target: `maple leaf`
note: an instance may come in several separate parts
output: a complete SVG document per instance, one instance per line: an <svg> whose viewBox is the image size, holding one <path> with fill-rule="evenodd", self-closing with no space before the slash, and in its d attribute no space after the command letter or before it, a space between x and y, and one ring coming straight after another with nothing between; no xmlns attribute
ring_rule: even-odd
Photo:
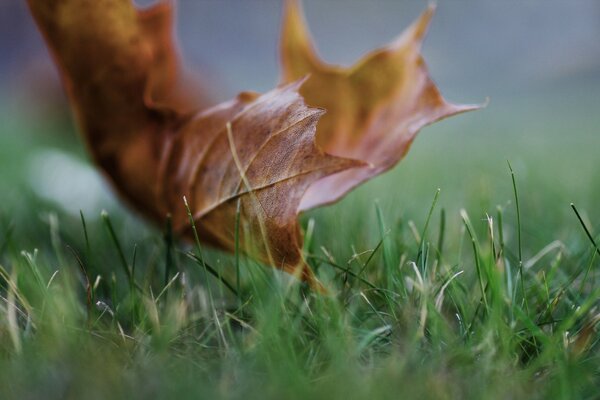
<svg viewBox="0 0 600 400"><path fill-rule="evenodd" d="M315 288L321 287L303 258L297 215L302 210L336 200L356 185L390 168L403 157L419 128L440 118L475 108L471 106L456 106L445 102L427 73L418 49L433 9L428 11L393 44L366 57L354 67L345 69L324 65L315 55L296 2L288 1L282 37L282 56L284 85L265 94L241 93L236 99L203 110L210 101L200 89L194 97L181 66L172 33L172 2L162 2L147 10L138 10L130 0L28 0L32 13L50 48L60 71L90 153L123 198L149 218L161 223L170 214L176 231L183 236L194 237L183 198L189 199L189 208L201 239L225 250L234 251L237 236L242 249L258 260L301 277ZM235 226L239 215L242 228L237 233Z"/></svg>
<svg viewBox="0 0 600 400"><path fill-rule="evenodd" d="M187 196L201 239L231 252L235 246L235 222L238 214L242 222L239 238L242 249L261 261L301 277L315 288L321 287L301 255L301 238L297 217L300 201L309 185L326 176L363 163L326 154L315 145L316 124L324 110L307 107L297 92L302 80L276 89L263 95L243 93L233 100L202 111L199 104L182 95L180 65L172 38L172 3L162 3L141 12L128 0L28 0L32 12L53 53L76 113L82 133L94 158L123 197L143 214L159 222L171 213L175 230L191 238L192 232L183 198Z"/></svg>
<svg viewBox="0 0 600 400"><path fill-rule="evenodd" d="M49 47L60 72L79 126L91 155L123 197L142 213L155 219L164 218L157 210L156 188L158 176L158 159L166 139L173 132L178 116L205 106L209 101L203 98L192 103L183 88L188 85L181 82L184 78L172 34L172 4L160 3L153 7L142 11L135 8L130 0L87 1L83 0L28 0L31 11Z"/></svg>
<svg viewBox="0 0 600 400"><path fill-rule="evenodd" d="M293 274L298 274L309 283L317 285L311 270L303 261L301 253L301 238L297 218L300 201L309 185L325 176L363 164L357 161L328 155L317 148L315 141L316 124L324 111L306 107L297 90L303 82L299 81L261 95L242 93L237 99L200 113L181 126L177 133L170 138L162 158L159 196L165 201L164 208L173 214L174 230L191 233L181 198L182 193L188 198L193 208L193 217L198 223L200 236L206 241L221 248L232 250L235 245L235 221L239 201L240 215L246 226L239 233L240 240L255 258Z"/></svg>
<svg viewBox="0 0 600 400"><path fill-rule="evenodd" d="M390 169L404 157L418 132L422 127L449 116L479 108L475 105L456 105L446 102L429 76L420 48L434 9L431 5L418 20L389 45L366 55L349 69L325 64L317 55L297 0L286 0L280 47L283 82L289 82L308 75L308 80L299 91L309 105L324 108L327 112L317 126L317 144L329 154L365 161L365 166L348 170L325 178L310 186L300 205L301 211L336 201L354 187L373 177Z"/></svg>

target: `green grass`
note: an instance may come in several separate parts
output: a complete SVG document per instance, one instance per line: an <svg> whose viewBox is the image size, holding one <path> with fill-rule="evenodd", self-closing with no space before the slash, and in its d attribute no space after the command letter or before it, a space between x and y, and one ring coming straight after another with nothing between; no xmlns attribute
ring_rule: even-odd
<svg viewBox="0 0 600 400"><path fill-rule="evenodd" d="M519 104L512 108L455 119L424 131L401 167L357 190L337 205L313 211L302 217L307 258L331 292L329 296L318 295L284 275L245 258L173 240L167 227L148 227L127 210L107 205L108 214L65 212L58 204L42 199L26 180L27 156L48 145L79 155L83 150L70 139L34 136L45 129L22 121L12 129L22 129L28 135L3 135L2 142L12 147L0 159L0 183L4 199L0 211L0 385L2 398L453 398L493 399L516 398L595 398L600 382L598 311L600 251L597 172L600 165L594 155L600 141L585 109L585 122L568 140L561 135L561 125L579 120L574 110L566 123L564 114L526 113Z"/></svg>

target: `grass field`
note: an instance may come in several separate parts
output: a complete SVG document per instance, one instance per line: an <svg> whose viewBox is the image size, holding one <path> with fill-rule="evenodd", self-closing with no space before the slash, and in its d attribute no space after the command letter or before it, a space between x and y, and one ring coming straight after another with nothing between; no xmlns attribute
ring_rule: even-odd
<svg viewBox="0 0 600 400"><path fill-rule="evenodd" d="M594 88L570 87L495 103L494 97L487 109L424 129L405 160L391 172L356 190L340 203L303 215L307 258L331 292L329 296L315 294L286 276L241 257L171 240L164 229L149 226L106 196L88 190L82 197L71 164L85 163L85 154L68 123L32 121L21 109L4 115L0 141L0 398L39 398L434 398L438 399L597 398L600 385L599 333L600 249L591 242L600 243L600 157L600 118L593 98ZM66 196L44 190L44 165L33 161L50 148L59 164L44 164L60 173L51 183ZM81 174L84 187L96 178Z"/></svg>

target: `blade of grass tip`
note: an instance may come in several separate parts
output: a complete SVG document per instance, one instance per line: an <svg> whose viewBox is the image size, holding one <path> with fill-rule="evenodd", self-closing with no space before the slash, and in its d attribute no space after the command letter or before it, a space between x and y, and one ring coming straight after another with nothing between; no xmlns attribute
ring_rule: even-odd
<svg viewBox="0 0 600 400"><path fill-rule="evenodd" d="M82 226L84 236L85 246L85 257L88 267L91 271L92 275L93 273L92 254L88 231L87 224L84 214L82 210L80 210L80 218ZM99 278L99 276L96 277Z"/></svg>
<svg viewBox="0 0 600 400"><path fill-rule="evenodd" d="M166 252L165 257L165 267L164 286L166 287L168 284L170 279L173 262L172 258L173 240L172 221L172 217L170 213L168 213L166 218L165 227L165 231L163 237Z"/></svg>
<svg viewBox="0 0 600 400"><path fill-rule="evenodd" d="M498 242L500 247L498 255L498 259L499 258L503 255L504 251L504 243L503 222L503 217L502 208L499 206L497 206L497 224L498 238Z"/></svg>
<svg viewBox="0 0 600 400"><path fill-rule="evenodd" d="M135 280L135 272L137 257L137 243L134 243L132 255L131 269L131 273L134 280Z"/></svg>
<svg viewBox="0 0 600 400"><path fill-rule="evenodd" d="M526 313L527 313L528 318L530 314L528 301L527 294L524 281L522 249L522 239L521 235L522 231L521 221L520 204L518 194L515 175L512 167L509 161L507 160L508 165L511 175L513 189L515 200L515 204L517 215L518 243L518 259L519 263L518 274L519 274L521 290ZM537 345L537 340L535 336L533 336L534 344L537 352L539 351Z"/></svg>
<svg viewBox="0 0 600 400"><path fill-rule="evenodd" d="M59 223L57 213L50 213L48 217L48 221L50 229L51 244L56 255L59 265L63 266L66 265L63 252L61 248L62 240L61 240Z"/></svg>
<svg viewBox="0 0 600 400"><path fill-rule="evenodd" d="M509 161L507 161L511 176L514 198L515 196L515 203L517 215L517 224L518 232L517 230L518 244L518 251L519 261L522 265L522 252L521 229L521 224L520 207L517 188L515 175L511 165Z"/></svg>
<svg viewBox="0 0 600 400"><path fill-rule="evenodd" d="M84 278L85 282L86 297L86 301L88 312L88 316L91 316L91 313L94 302L94 294L90 279L84 264L75 249L68 245L67 244L67 249L71 252L77 263Z"/></svg>
<svg viewBox="0 0 600 400"><path fill-rule="evenodd" d="M461 224L459 230L459 239L457 256L456 265L461 265L462 261L462 257L464 244L466 228L465 228L464 224Z"/></svg>
<svg viewBox="0 0 600 400"><path fill-rule="evenodd" d="M529 309L526 290L525 289L523 271L522 244L521 234L522 230L521 225L521 219L520 206L516 181L515 175L512 167L509 161L507 159L508 166L510 171L515 201L515 204L517 216L517 227L518 249L518 255L519 267L518 271L520 279L520 284L524 303L526 311L529 315Z"/></svg>
<svg viewBox="0 0 600 400"><path fill-rule="evenodd" d="M183 196L183 200L194 237L194 241L199 258L203 261L201 262L204 263L204 260L202 254L202 248L197 230L194 218L191 209L187 200L186 196Z"/></svg>
<svg viewBox="0 0 600 400"><path fill-rule="evenodd" d="M505 246L503 226L503 214L502 209L499 205L497 208L497 227L498 235L499 247L498 259L501 259L503 261L504 269L506 276L506 287L508 298L512 299L513 288L512 275L512 270L510 262L506 259L505 254Z"/></svg>
<svg viewBox="0 0 600 400"><path fill-rule="evenodd" d="M118 256L122 267L127 277L130 287L133 287L134 283L133 276L127 261L123 250L119 240L113 227L111 220L107 211L103 210L101 213L101 217L108 232L109 236L113 243L117 251Z"/></svg>
<svg viewBox="0 0 600 400"><path fill-rule="evenodd" d="M455 279L463 273L464 273L464 270L462 270L457 272L447 279L446 280L441 287L435 299L434 305L437 311L440 312L442 311L442 305L444 298L444 294L446 289L450 284Z"/></svg>
<svg viewBox="0 0 600 400"><path fill-rule="evenodd" d="M424 245L427 231L431 218L439 197L441 190L439 187L436 191L426 219L425 224L421 233L420 238L419 248L417 256L416 264L418 265L422 255L424 254ZM423 267L422 270L423 273Z"/></svg>
<svg viewBox="0 0 600 400"><path fill-rule="evenodd" d="M384 263L386 274L388 289L391 289L392 278L393 272L392 259L391 250L387 244L385 239L387 235L383 213L380 206L378 201L375 201L376 214L377 216L380 233L382 239L383 255Z"/></svg>
<svg viewBox="0 0 600 400"><path fill-rule="evenodd" d="M488 283L492 300L503 302L504 298L504 285L503 278L497 256L498 252L496 243L494 223L493 217L486 213L486 219L488 228L488 232L487 232L491 250L489 258L489 268L487 268L487 273Z"/></svg>
<svg viewBox="0 0 600 400"><path fill-rule="evenodd" d="M52 285L55 279L58 275L60 271L58 269L54 271L54 272L51 276L46 285L46 288L49 289Z"/></svg>
<svg viewBox="0 0 600 400"><path fill-rule="evenodd" d="M235 225L234 240L234 255L235 259L236 281L236 292L238 296L238 299L241 303L241 299L239 298L240 288L240 276L241 272L240 265L240 258L239 237L240 227L241 205L241 199L238 197L236 207Z"/></svg>
<svg viewBox="0 0 600 400"><path fill-rule="evenodd" d="M21 256L25 259L26 263L35 279L36 282L43 291L46 291L46 284L44 283L44 279L41 274L40 269L36 262L37 256L37 249L35 249L33 253L34 254L24 251L21 252Z"/></svg>
<svg viewBox="0 0 600 400"><path fill-rule="evenodd" d="M483 276L481 268L477 237L476 236L467 213L463 208L460 212L462 218L468 234L471 239L472 245L473 248L477 274L480 288L485 308L487 315L489 312L489 308L486 293L486 289L483 280Z"/></svg>
<svg viewBox="0 0 600 400"><path fill-rule="evenodd" d="M441 263L442 259L445 232L446 224L446 217L445 210L443 207L440 211L440 223L439 234L437 244L437 262L438 266Z"/></svg>
<svg viewBox="0 0 600 400"><path fill-rule="evenodd" d="M494 234L494 225L493 218L489 215L486 212L486 219L488 226L488 233L492 252L491 253L491 258L492 264L495 264L497 259L497 252L495 239Z"/></svg>
<svg viewBox="0 0 600 400"><path fill-rule="evenodd" d="M587 236L593 246L594 247L597 254L600 255L600 249L597 244L590 231L587 227L574 203L571 203L570 205L577 217Z"/></svg>
<svg viewBox="0 0 600 400"><path fill-rule="evenodd" d="M378 251L382 245L384 241L384 237L382 237L376 246L371 252L371 253L361 268L357 275L361 276L370 262ZM386 233L389 233L389 229L388 232Z"/></svg>
<svg viewBox="0 0 600 400"><path fill-rule="evenodd" d="M186 210L192 231L194 236L194 240L198 254L197 257L199 265L204 269L205 277L207 285L207 290L209 295L209 299L212 307L214 308L214 301L211 288L210 287L208 279L208 269L205 262L203 255L202 248L197 230L195 221L191 209L187 200L186 196L183 196L183 199Z"/></svg>
<svg viewBox="0 0 600 400"><path fill-rule="evenodd" d="M506 297L510 302L510 318L511 324L514 320L513 299L514 298L513 294L513 284L512 269L511 265L509 261L505 256L505 247L503 225L503 214L502 209L499 205L497 208L497 226L499 246L498 260L501 261L504 268L505 278Z"/></svg>
<svg viewBox="0 0 600 400"><path fill-rule="evenodd" d="M409 220L407 224L413 237L414 238L417 245L419 245L421 241L421 238L417 228L414 222L415 221Z"/></svg>
<svg viewBox="0 0 600 400"><path fill-rule="evenodd" d="M312 246L314 232L315 226L315 222L314 218L310 218L308 221L304 237L304 242L303 249L305 253L309 253Z"/></svg>
<svg viewBox="0 0 600 400"><path fill-rule="evenodd" d="M165 299L168 290L179 277L180 276L180 272L177 272L170 281L166 284L158 295L154 300L155 304L158 304L159 299L164 295L165 295Z"/></svg>
<svg viewBox="0 0 600 400"><path fill-rule="evenodd" d="M86 220L85 218L82 210L80 210L80 217L83 230L86 249L86 258L88 258L88 262L91 254L91 249L90 244L87 227Z"/></svg>
<svg viewBox="0 0 600 400"><path fill-rule="evenodd" d="M136 321L136 315L141 305L140 300L137 296L133 296L135 293L135 270L137 258L137 244L134 243L133 250L131 266L131 274L133 280L130 287L130 292L132 296L133 306L131 311L131 315L132 321Z"/></svg>

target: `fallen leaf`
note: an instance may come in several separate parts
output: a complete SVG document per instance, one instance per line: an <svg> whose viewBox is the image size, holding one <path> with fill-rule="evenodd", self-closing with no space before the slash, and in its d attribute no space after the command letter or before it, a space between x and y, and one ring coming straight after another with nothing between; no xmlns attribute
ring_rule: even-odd
<svg viewBox="0 0 600 400"><path fill-rule="evenodd" d="M273 90L263 95L243 93L233 100L202 111L178 92L179 64L171 36L171 3L160 3L150 10L138 11L129 0L109 0L93 2L78 0L29 0L32 12L54 55L91 154L123 197L137 209L156 221L162 221L171 213L174 230L191 238L192 232L183 198L187 198L202 240L232 252L235 246L235 221L239 211L242 222L239 237L241 248L258 260L298 276L316 288L320 286L301 254L301 238L297 217L300 201L309 185L330 174L361 165L361 162L328 155L316 147L314 135L323 110L307 107L298 93L302 80Z"/></svg>
<svg viewBox="0 0 600 400"><path fill-rule="evenodd" d="M317 129L317 144L329 154L365 161L365 167L351 169L325 178L310 187L301 202L300 209L305 210L336 201L353 188L369 179L390 169L404 157L419 130L425 126L446 117L479 108L473 105L456 105L446 102L429 76L420 48L434 9L431 5L418 20L389 45L366 55L349 69L325 64L317 55L297 0L286 0L280 47L283 83L290 82L305 76L310 76L299 91L309 106L324 108L328 111L319 122Z"/></svg>
<svg viewBox="0 0 600 400"><path fill-rule="evenodd" d="M188 96L182 88L183 73L172 34L172 4L164 2L143 11L136 9L130 0L85 1L81 0L28 0L31 11L49 47L60 72L79 126L91 154L108 178L127 201L144 214L155 219L165 218L157 211L158 160L165 142L175 132L179 117L208 104L208 98L187 104Z"/></svg>
<svg viewBox="0 0 600 400"><path fill-rule="evenodd" d="M235 222L238 200L240 204L241 220L245 222L245 228L240 230L239 236L244 248L257 259L293 274L297 274L310 283L316 284L312 271L303 261L301 253L301 238L297 217L299 204L308 186L323 177L362 164L357 161L327 155L317 148L314 137L317 122L324 111L306 107L297 91L302 80L259 96L255 94L243 93L235 100L200 113L182 126L169 142L163 154L159 195L165 202L163 209L173 213L174 226L177 231L189 233L190 226L181 199L182 194L188 198L201 238L217 247L234 250Z"/></svg>
<svg viewBox="0 0 600 400"><path fill-rule="evenodd" d="M301 254L302 240L296 216L300 211L336 200L356 185L390 168L403 157L419 128L440 118L475 108L471 106L456 106L445 102L428 76L419 49L432 9L391 45L366 57L354 67L345 69L325 65L315 56L296 2L288 2L282 38L282 56L285 84L265 94L242 93L234 100L203 110L210 101L200 90L200 96L191 96L172 36L172 2L162 2L147 10L139 11L130 0L28 0L32 12L55 58L90 153L124 199L146 216L160 223L170 214L175 231L184 236L193 237L183 198L187 198L201 240L227 250L234 251L236 234L242 249L260 261L301 277L315 288L321 287ZM242 222L240 232L235 231L235 222L238 216Z"/></svg>

